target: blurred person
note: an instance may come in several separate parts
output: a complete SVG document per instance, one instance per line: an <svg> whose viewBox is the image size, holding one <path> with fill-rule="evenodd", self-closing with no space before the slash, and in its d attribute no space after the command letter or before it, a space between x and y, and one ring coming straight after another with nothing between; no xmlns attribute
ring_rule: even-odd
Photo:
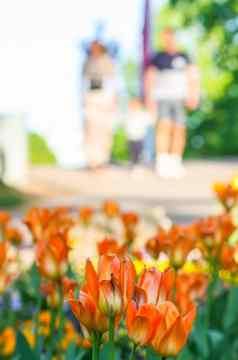
<svg viewBox="0 0 238 360"><path fill-rule="evenodd" d="M134 98L129 102L127 118L125 127L128 139L129 150L131 163L134 165L138 164L141 161L143 152L145 136L146 136L146 132L152 121L150 115L144 108L142 103L139 98Z"/></svg>
<svg viewBox="0 0 238 360"><path fill-rule="evenodd" d="M157 114L158 121L156 129L156 169L160 176L165 177L175 177L179 178L183 176L185 172L182 162L182 159L186 143L186 108L190 110L196 109L199 103L200 91L200 86L198 70L185 53L179 51L174 30L170 28L166 28L161 35L161 39L163 50L155 54L151 59L145 75L145 94L147 107L153 114Z"/></svg>
<svg viewBox="0 0 238 360"><path fill-rule="evenodd" d="M83 96L84 106L86 154L88 166L92 168L105 165L110 161L111 151L113 136L113 123L116 115L117 107L117 74L116 67L112 58L107 51L106 47L98 41L93 41L91 44L88 56L83 67Z"/></svg>
<svg viewBox="0 0 238 360"><path fill-rule="evenodd" d="M150 166L154 164L156 154L155 145L155 127L154 122L147 128L144 141L143 158L143 162L144 160L145 164Z"/></svg>

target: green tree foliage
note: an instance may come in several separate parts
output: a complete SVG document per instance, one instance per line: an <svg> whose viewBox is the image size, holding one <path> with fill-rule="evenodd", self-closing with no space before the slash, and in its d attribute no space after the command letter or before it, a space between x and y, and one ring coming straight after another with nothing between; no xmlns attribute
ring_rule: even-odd
<svg viewBox="0 0 238 360"><path fill-rule="evenodd" d="M38 134L34 133L30 133L28 136L28 142L29 156L30 162L34 165L52 165L56 164L57 161L55 156L49 147L45 139Z"/></svg>
<svg viewBox="0 0 238 360"><path fill-rule="evenodd" d="M201 105L198 111L190 114L189 125L189 139L187 151L187 155L200 156L205 156L212 155L216 156L227 155L234 155L238 153L238 50L238 2L235 0L198 0L194 1L186 0L170 0L170 3L163 8L157 19L156 33L161 26L169 25L177 27L185 31L186 35L185 47L191 51L191 43L194 47L193 53L197 54L197 62L201 71L202 87L202 98Z"/></svg>
<svg viewBox="0 0 238 360"><path fill-rule="evenodd" d="M125 130L121 127L119 127L115 133L113 141L112 154L112 161L117 162L124 162L128 161L129 157L128 142L127 136Z"/></svg>

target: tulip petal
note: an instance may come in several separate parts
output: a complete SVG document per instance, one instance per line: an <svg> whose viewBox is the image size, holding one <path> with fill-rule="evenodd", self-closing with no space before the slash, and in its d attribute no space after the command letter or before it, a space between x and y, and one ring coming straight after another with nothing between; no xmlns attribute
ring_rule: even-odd
<svg viewBox="0 0 238 360"><path fill-rule="evenodd" d="M159 325L156 330L155 335L152 341L152 345L153 345L155 349L159 348L162 339L166 337L171 328L174 324L179 316L180 316L178 310L175 305L171 302L166 302L158 306L157 308L159 312L160 320Z"/></svg>
<svg viewBox="0 0 238 360"><path fill-rule="evenodd" d="M128 304L126 314L126 325L130 334L131 331L133 322L134 322L136 315L137 310L136 303L133 301L129 301Z"/></svg>
<svg viewBox="0 0 238 360"><path fill-rule="evenodd" d="M156 304L160 286L162 273L161 273L154 268L150 268L152 269L145 270L142 274L138 283L138 286L144 290L146 290L145 291L147 295L147 299L148 303L152 304Z"/></svg>
<svg viewBox="0 0 238 360"><path fill-rule="evenodd" d="M144 289L141 288L137 286L135 286L134 295L135 300L138 306L140 306L148 302L147 295L147 294Z"/></svg>
<svg viewBox="0 0 238 360"><path fill-rule="evenodd" d="M98 276L90 260L88 259L86 263L86 269L85 276L86 280L85 287L87 290L85 291L91 295L97 305L99 294L99 285Z"/></svg>
<svg viewBox="0 0 238 360"><path fill-rule="evenodd" d="M119 279L120 265L120 261L118 257L111 255L104 255L100 257L98 267L99 280L109 280L111 279L111 275L114 274L115 278Z"/></svg>
<svg viewBox="0 0 238 360"><path fill-rule="evenodd" d="M187 335L184 328L184 324L182 318L179 316L171 327L170 329L160 342L158 350L159 354L166 357L175 356L179 353L185 344L187 340Z"/></svg>
<svg viewBox="0 0 238 360"><path fill-rule="evenodd" d="M92 298L87 294L81 291L80 290L79 297L77 300L73 298L69 297L69 301L72 310L77 319L90 331L95 328L95 321L96 307L94 303Z"/></svg>
<svg viewBox="0 0 238 360"><path fill-rule="evenodd" d="M169 300L174 285L175 279L175 274L173 270L171 269L167 269L166 271L162 273L160 287L159 294L157 299L157 303L161 303L167 300Z"/></svg>
<svg viewBox="0 0 238 360"><path fill-rule="evenodd" d="M122 260L120 268L120 277L122 296L123 294L124 307L128 306L127 305L127 301L131 299L134 291L136 275L136 271L134 265L128 256L126 258Z"/></svg>
<svg viewBox="0 0 238 360"><path fill-rule="evenodd" d="M184 323L184 327L187 334L189 334L191 332L193 323L196 317L196 308L194 304L191 309L186 315L183 319Z"/></svg>

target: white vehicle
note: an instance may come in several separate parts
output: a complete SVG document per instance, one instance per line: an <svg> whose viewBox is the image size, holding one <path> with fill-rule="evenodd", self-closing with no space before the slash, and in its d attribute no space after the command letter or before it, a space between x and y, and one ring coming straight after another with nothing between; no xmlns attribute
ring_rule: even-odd
<svg viewBox="0 0 238 360"><path fill-rule="evenodd" d="M27 147L27 137L24 122L25 116L26 115L22 114L0 113L0 179L4 181L7 185L16 185L24 183L26 181L27 171L28 154Z"/></svg>

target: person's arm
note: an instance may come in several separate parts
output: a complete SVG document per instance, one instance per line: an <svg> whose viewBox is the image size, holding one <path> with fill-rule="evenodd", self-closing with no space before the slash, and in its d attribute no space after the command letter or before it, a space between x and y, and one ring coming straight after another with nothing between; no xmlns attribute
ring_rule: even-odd
<svg viewBox="0 0 238 360"><path fill-rule="evenodd" d="M200 98L200 78L199 71L196 65L192 64L189 64L187 68L188 86L188 97L186 103L188 109L193 110L197 108L199 104Z"/></svg>
<svg viewBox="0 0 238 360"><path fill-rule="evenodd" d="M156 85L157 75L157 71L155 67L153 66L149 66L145 73L144 82L144 88L145 94L144 92L145 100L145 105L148 111L154 116L156 113L157 109L157 105L155 99L153 95Z"/></svg>

